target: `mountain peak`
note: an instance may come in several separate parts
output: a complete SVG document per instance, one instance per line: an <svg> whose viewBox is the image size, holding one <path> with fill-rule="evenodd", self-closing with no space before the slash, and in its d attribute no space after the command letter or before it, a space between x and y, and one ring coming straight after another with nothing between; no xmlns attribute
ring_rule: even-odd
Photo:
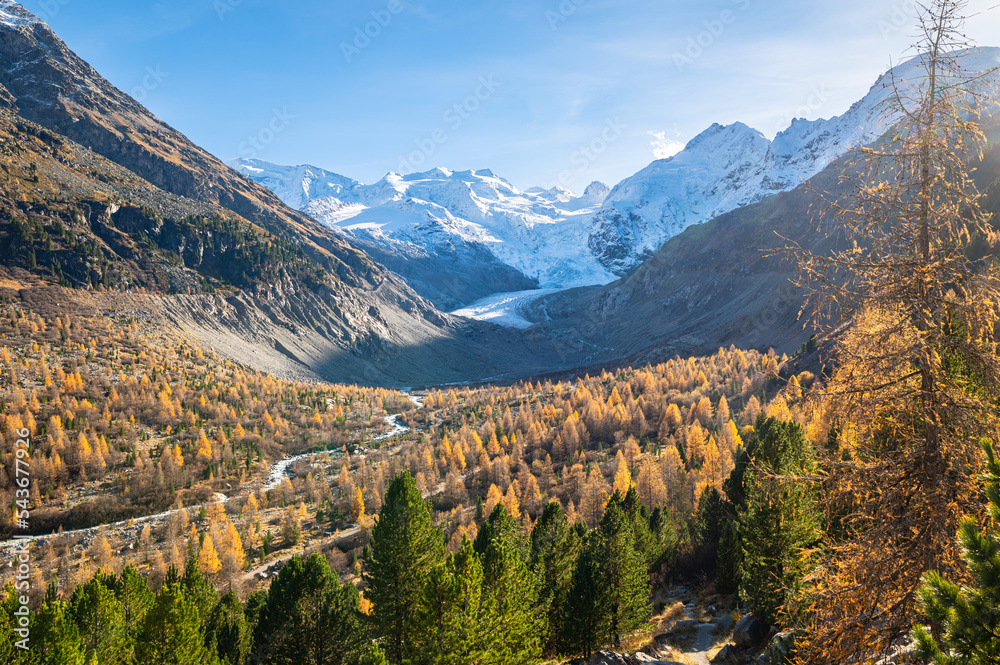
<svg viewBox="0 0 1000 665"><path fill-rule="evenodd" d="M406 174L402 179L409 181L450 178L454 172L449 169L442 167L435 167L435 168L422 172L415 172Z"/></svg>
<svg viewBox="0 0 1000 665"><path fill-rule="evenodd" d="M601 200L605 199L611 191L608 185L600 181L594 181L588 185L584 192L584 197L588 197Z"/></svg>
<svg viewBox="0 0 1000 665"><path fill-rule="evenodd" d="M755 140L759 138L766 141L766 137L759 131L750 127L744 123L738 121L728 125L722 125L718 123L714 123L708 128L693 138L685 147L684 152L688 152L693 150L704 144L708 144L718 140L729 141L734 137L747 137Z"/></svg>
<svg viewBox="0 0 1000 665"><path fill-rule="evenodd" d="M9 27L18 28L39 24L44 24L44 21L28 11L19 3L12 0L0 0L0 25L4 25Z"/></svg>
<svg viewBox="0 0 1000 665"><path fill-rule="evenodd" d="M648 254L692 224L705 222L720 214L760 200L772 194L793 189L854 148L871 143L891 128L899 118L887 104L897 90L906 91L921 84L924 74L919 55L900 64L881 76L866 96L837 117L813 120L796 118L772 140L740 121L725 126L716 122L692 139L682 151L667 159L658 160L614 188L595 217L589 244L604 266L619 275L634 267ZM986 47L953 53L961 68L970 73L990 71L1000 65L1000 48ZM983 79L982 85L996 84L1000 76Z"/></svg>

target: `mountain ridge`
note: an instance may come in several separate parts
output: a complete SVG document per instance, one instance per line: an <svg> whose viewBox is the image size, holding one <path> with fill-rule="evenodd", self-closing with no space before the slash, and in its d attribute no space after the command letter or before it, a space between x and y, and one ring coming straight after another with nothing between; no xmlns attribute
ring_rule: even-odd
<svg viewBox="0 0 1000 665"><path fill-rule="evenodd" d="M269 190L239 175L105 80L74 52L42 21L11 1L3 0L0 29L0 106L5 106L5 183L10 214L0 225L0 245L5 248L3 266L25 299L54 282L85 289L112 290L106 298L127 299L137 287L147 291L147 310L163 310L166 324L179 326L208 346L225 349L229 358L279 374L371 385L420 385L491 376L532 367L519 339L505 330L445 315L356 246L306 215L287 207ZM295 265L314 275L306 280L289 273Z"/></svg>
<svg viewBox="0 0 1000 665"><path fill-rule="evenodd" d="M919 57L904 62L880 76L866 95L841 115L815 120L796 119L770 141L762 133L739 122L726 126L714 124L689 142L679 154L655 162L615 186L594 221L589 243L602 266L620 277L657 251L662 244L691 225L704 223L720 215L761 200L772 194L792 190L856 147L869 144L894 126L899 116L887 111L885 103L898 89L918 84L922 69ZM986 47L962 54L963 65L970 71L982 71L1000 65L1000 48Z"/></svg>
<svg viewBox="0 0 1000 665"><path fill-rule="evenodd" d="M402 175L391 172L370 186L311 165L284 166L258 160L240 159L229 164L255 181L272 189L285 203L313 216L407 278L417 291L444 309L454 309L491 293L601 283L612 277L591 259L584 241L587 221L609 189L602 183L592 183L582 197L560 188L519 190L489 169L454 171L440 167L423 172ZM460 277L450 280L439 279L443 271ZM437 259L420 266L423 257Z"/></svg>
<svg viewBox="0 0 1000 665"><path fill-rule="evenodd" d="M503 196L533 196L539 208L525 212L547 215L549 224L531 224L531 214L522 215L526 223L513 234L488 216L501 217L507 212L498 197L466 198L446 196L455 172L439 167L428 172L403 175L390 173L374 185L365 186L347 177L317 169L335 184L317 191L311 178L317 167L287 167L249 160L232 161L230 165L275 191L286 203L344 232L385 264L398 264L400 243L432 252L442 244L381 222L381 217L398 219L397 211L379 210L380 206L395 206L403 196L427 203L425 214L432 221L448 220L435 226L435 232L457 240L460 247L452 252L446 247L439 255L444 265L473 279L475 275L463 270L458 255L476 248L495 272L507 265L542 288L562 288L611 283L654 254L662 244L687 228L778 193L793 190L852 149L877 139L896 122L892 114L885 111L885 102L898 86L915 86L920 74L919 58L913 58L880 75L865 96L840 115L818 120L795 119L772 140L740 121L724 126L716 122L692 139L677 155L653 162L609 190L600 182L577 200L603 201L590 219L582 219L585 206L573 204L572 192L531 188L519 193L510 186ZM979 71L1000 63L1000 48L985 48L962 55L968 67ZM484 295L503 287L511 291L531 288L524 282L500 280L472 292ZM438 182L436 189L397 186L408 179ZM420 286L417 290L445 307L456 304ZM552 250L558 242L574 247L566 256ZM365 191L381 191L385 198L358 196ZM419 283L425 277L412 273L404 276ZM546 199L558 213L544 212ZM510 184L500 177L497 192ZM559 268L568 264L575 266L575 272ZM384 233L372 233L377 225Z"/></svg>

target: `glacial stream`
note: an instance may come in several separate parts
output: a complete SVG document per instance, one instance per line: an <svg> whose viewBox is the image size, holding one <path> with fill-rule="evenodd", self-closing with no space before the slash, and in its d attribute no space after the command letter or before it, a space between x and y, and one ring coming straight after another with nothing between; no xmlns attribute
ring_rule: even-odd
<svg viewBox="0 0 1000 665"><path fill-rule="evenodd" d="M312 457L316 452L286 456L273 463L263 481L263 489L267 491L275 489L287 475L291 466L298 461ZM390 430L372 438L373 442L383 441L408 432L410 428L399 421L402 413L383 416ZM172 509L160 513L124 520L109 524L113 528L128 525L137 525L167 518L179 509ZM52 535L45 534L16 539L12 539L0 542L0 552L11 552L20 540L43 541ZM95 533L100 527L94 526L85 528L65 531L66 535L80 535L84 536ZM225 503L234 497L250 492L249 489L244 489L230 497L220 493L214 495L215 501ZM405 393L418 408L423 408L422 398L409 393ZM205 504L197 504L183 509L199 508Z"/></svg>

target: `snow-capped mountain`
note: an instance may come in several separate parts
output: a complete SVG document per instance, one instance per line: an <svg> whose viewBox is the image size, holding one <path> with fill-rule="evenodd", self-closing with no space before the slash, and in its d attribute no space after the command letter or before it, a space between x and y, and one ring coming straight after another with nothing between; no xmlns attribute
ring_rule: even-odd
<svg viewBox="0 0 1000 665"><path fill-rule="evenodd" d="M455 172L442 168L406 175L391 173L370 186L313 166L286 167L255 160L243 159L230 163L236 170L271 189L287 204L309 214L347 236L392 269L407 277L417 290L443 308L464 305L492 293L537 288L561 288L606 283L615 277L600 265L586 244L591 222L610 189L602 183L592 183L581 197L563 188L519 190L489 170Z"/></svg>
<svg viewBox="0 0 1000 665"><path fill-rule="evenodd" d="M45 25L42 20L29 12L19 3L12 0L0 0L0 25L4 25L9 27L18 28L34 25Z"/></svg>
<svg viewBox="0 0 1000 665"><path fill-rule="evenodd" d="M874 141L896 123L897 115L886 109L889 97L922 84L924 72L918 57L882 75L866 96L840 116L810 121L798 118L772 140L741 122L725 126L714 124L692 140L675 156L654 162L610 191L604 183L593 183L580 198L563 188L518 190L489 170L455 172L442 168L406 175L391 173L370 186L312 166L281 167L257 160L239 160L230 164L243 174L274 191L283 201L343 233L384 264L407 278L416 290L442 308L452 308L495 293L540 288L562 288L607 283L626 273L686 228L775 194L792 190L854 148ZM969 72L986 71L1000 64L1000 48L982 48L960 55L961 66Z"/></svg>
<svg viewBox="0 0 1000 665"><path fill-rule="evenodd" d="M713 125L688 143L678 155L656 162L616 186L593 221L588 246L604 268L621 276L689 226L704 222L719 215L760 200L769 195L794 189L855 147L872 142L896 123L899 115L888 111L885 102L896 93L921 84L924 72L918 57L882 75L865 97L840 116L812 121L798 119L772 140L740 122L727 126ZM961 54L961 66L969 72L985 72L1000 64L1000 48L984 48Z"/></svg>

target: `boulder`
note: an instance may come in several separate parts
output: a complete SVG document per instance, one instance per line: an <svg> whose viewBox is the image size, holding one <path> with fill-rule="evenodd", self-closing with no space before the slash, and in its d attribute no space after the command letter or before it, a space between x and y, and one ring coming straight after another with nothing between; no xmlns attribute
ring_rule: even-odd
<svg viewBox="0 0 1000 665"><path fill-rule="evenodd" d="M632 665L627 658L623 655L610 650L603 650L596 652L588 665Z"/></svg>
<svg viewBox="0 0 1000 665"><path fill-rule="evenodd" d="M733 641L738 648L743 649L749 648L758 644L764 639L768 632L768 626L760 619L751 613L743 616L736 625L734 629Z"/></svg>
<svg viewBox="0 0 1000 665"><path fill-rule="evenodd" d="M609 650L601 650L596 653L587 665L636 665L640 664L649 665L685 665L674 661L669 661L659 660L642 652L636 653L630 656L622 654Z"/></svg>
<svg viewBox="0 0 1000 665"><path fill-rule="evenodd" d="M713 657L711 662L716 663L734 662L740 657L741 653L733 644L727 644Z"/></svg>
<svg viewBox="0 0 1000 665"><path fill-rule="evenodd" d="M714 621L715 628L715 632L719 634L723 634L727 633L733 629L734 623L732 616L728 614L723 614Z"/></svg>
<svg viewBox="0 0 1000 665"><path fill-rule="evenodd" d="M697 629L702 623L701 621L694 619L685 619L677 622L673 627L672 631L677 632Z"/></svg>
<svg viewBox="0 0 1000 665"><path fill-rule="evenodd" d="M774 635L765 653L769 656L769 665L780 665L786 663L794 648L795 642L795 633L791 630L785 630Z"/></svg>
<svg viewBox="0 0 1000 665"><path fill-rule="evenodd" d="M673 632L668 632L664 633L658 634L654 637L654 641L658 644L662 645L667 644L676 640L678 636Z"/></svg>

